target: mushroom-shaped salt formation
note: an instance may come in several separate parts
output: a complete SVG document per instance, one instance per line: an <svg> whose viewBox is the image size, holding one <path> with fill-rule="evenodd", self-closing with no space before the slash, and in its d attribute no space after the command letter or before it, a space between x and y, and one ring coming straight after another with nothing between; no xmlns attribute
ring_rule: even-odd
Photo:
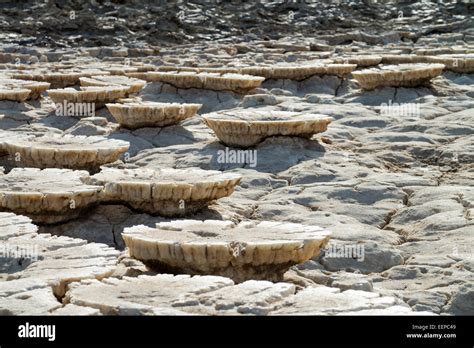
<svg viewBox="0 0 474 348"><path fill-rule="evenodd" d="M50 84L46 82L31 81L15 79L0 79L0 90L11 91L19 91L9 94L15 96L11 99L5 98L0 98L1 99L23 101L27 99L38 99L41 94L47 90L50 86ZM19 92L23 90L29 90L30 93L27 95L23 92Z"/></svg>
<svg viewBox="0 0 474 348"><path fill-rule="evenodd" d="M244 92L259 87L264 80L263 77L249 75L233 74L228 73L226 74L212 73L200 72L202 73L192 72L140 72L135 73L126 73L127 76L136 78L151 82L158 82L170 84L178 88L194 88L216 90L226 90L238 92Z"/></svg>
<svg viewBox="0 0 474 348"><path fill-rule="evenodd" d="M85 209L97 202L102 186L87 185L83 182L88 176L87 171L75 171L64 169L46 169L42 170L35 168L15 168L6 175L0 176L0 210L12 212L29 216L35 223L56 223L76 218Z"/></svg>
<svg viewBox="0 0 474 348"><path fill-rule="evenodd" d="M102 106L106 103L113 102L120 98L124 98L128 93L129 87L125 86L109 86L99 87L96 86L92 87L81 87L81 90L77 90L72 88L58 89L47 90L49 96L58 107L63 109L63 113L67 112L67 116L83 116L82 113L86 104L94 106L94 110ZM72 110L72 115L70 115L69 110ZM90 117L94 115L86 115ZM71 104L74 107L70 107Z"/></svg>
<svg viewBox="0 0 474 348"><path fill-rule="evenodd" d="M230 111L225 111L207 114L203 116L205 122L215 133L222 142L230 146L245 147L256 145L264 139L273 136L296 136L308 138L317 133L323 132L327 130L328 125L333 119L325 115L282 111L270 111L250 110L246 110Z"/></svg>
<svg viewBox="0 0 474 348"><path fill-rule="evenodd" d="M128 248L131 256L142 261L150 267L165 272L195 274L209 274L229 277L238 283L250 279L263 279L275 281L280 280L285 272L292 266L306 261L318 255L321 249L325 247L329 240L330 233L319 227L292 223L275 222L265 221L242 222L237 225L230 221L210 220L203 221L195 220L182 220L156 224L156 229L141 225L124 229L123 237Z"/></svg>
<svg viewBox="0 0 474 348"><path fill-rule="evenodd" d="M129 102L121 104L117 103L113 104L106 104L107 108L121 126L131 129L135 129L143 127L162 127L177 124L186 119L194 116L202 106L202 104L189 104L169 103L147 102Z"/></svg>
<svg viewBox="0 0 474 348"><path fill-rule="evenodd" d="M81 76L80 81L81 86L93 86L97 87L118 86L124 86L128 87L127 94L137 93L145 87L146 81L141 80L124 76L116 76L118 75L110 76L104 76L82 77Z"/></svg>
<svg viewBox="0 0 474 348"><path fill-rule="evenodd" d="M277 65L271 66L249 67L240 68L240 73L250 75L261 76L267 79L283 79L302 80L314 75L332 75L343 76L352 72L357 66L354 64L316 64L312 65Z"/></svg>
<svg viewBox="0 0 474 348"><path fill-rule="evenodd" d="M158 170L145 168L128 169L103 168L100 172L90 178L88 182L92 184L105 186L102 195L102 201L124 203L135 209L153 214L168 216L182 216L186 214L195 212L207 206L214 200L231 195L241 179L240 174L230 173L224 173L217 171L208 171L197 168L177 169L167 168Z"/></svg>
<svg viewBox="0 0 474 348"><path fill-rule="evenodd" d="M18 165L23 167L85 169L93 172L97 170L101 165L114 162L120 158L129 149L129 143L125 141L114 139L109 139L99 136L76 136L68 135L47 135L30 139L14 138L8 138L4 140L4 147L9 154L14 158Z"/></svg>
<svg viewBox="0 0 474 348"><path fill-rule="evenodd" d="M445 66L442 64L407 64L383 66L379 68L375 68L352 72L353 77L357 80L361 87L366 90L371 90L380 87L414 87L428 84L431 79L441 74Z"/></svg>

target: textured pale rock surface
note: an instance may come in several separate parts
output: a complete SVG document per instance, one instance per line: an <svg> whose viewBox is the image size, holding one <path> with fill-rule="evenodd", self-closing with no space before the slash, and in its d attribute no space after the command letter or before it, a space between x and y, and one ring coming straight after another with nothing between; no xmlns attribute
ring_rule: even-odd
<svg viewBox="0 0 474 348"><path fill-rule="evenodd" d="M202 106L201 104L160 103L154 102L129 102L125 103L106 104L107 108L121 126L131 129L135 129L145 127L163 127L177 124L196 115L196 114Z"/></svg>
<svg viewBox="0 0 474 348"><path fill-rule="evenodd" d="M233 173L222 173L218 171L206 171L198 168L178 169L167 168L161 169L155 169L145 168L124 170L112 168L102 168L101 172L87 179L90 184L105 186L101 196L101 201L119 202L127 204L140 211L169 216L180 216L197 211L205 207L214 200L231 195L241 180L241 175Z"/></svg>
<svg viewBox="0 0 474 348"><path fill-rule="evenodd" d="M341 293L339 289L326 287L307 287L297 293L283 304L281 309L278 310L271 314L284 315L332 315L341 313L347 311L356 313L360 311L378 309L384 309L389 308L398 304L397 300L392 297L384 297L375 293L356 290L348 290Z"/></svg>
<svg viewBox="0 0 474 348"><path fill-rule="evenodd" d="M55 169L15 168L6 175L0 176L0 205L1 209L29 216L36 222L43 223L55 223L72 219L78 216L82 210L98 202L101 186L87 185L83 181L89 174L85 171L75 171L64 169Z"/></svg>
<svg viewBox="0 0 474 348"><path fill-rule="evenodd" d="M9 137L3 141L3 146L6 150L15 160L16 164L25 167L48 168L63 168L76 169L97 170L101 165L117 161L129 148L129 144L124 141L97 136L50 135L40 137L24 139L20 137Z"/></svg>
<svg viewBox="0 0 474 348"><path fill-rule="evenodd" d="M101 279L111 274L117 261L118 251L102 244L88 243L84 240L65 237L59 237L36 233L37 227L31 224L31 220L23 216L9 213L0 213L0 247L2 251L0 258L1 262L0 273L0 315L46 315L54 311L58 314L67 314L68 310L61 310L62 304L58 299L65 295L68 284L85 279ZM88 308L78 308L86 314L92 314Z"/></svg>
<svg viewBox="0 0 474 348"><path fill-rule="evenodd" d="M302 263L318 255L321 249L328 243L330 233L318 227L289 223L283 223L266 221L258 222L241 222L237 225L229 221L209 220L204 221L194 220L179 220L157 224L155 229L142 225L124 229L123 237L132 257L139 259L154 268L172 272L198 274L212 274L230 277L237 282L253 279L281 280L284 272L295 264Z"/></svg>
<svg viewBox="0 0 474 348"><path fill-rule="evenodd" d="M427 84L433 78L440 75L445 66L442 64L423 64L411 64L391 65L354 72L352 75L357 81L363 89L370 90L374 89L377 87L414 87Z"/></svg>
<svg viewBox="0 0 474 348"><path fill-rule="evenodd" d="M31 223L30 219L24 216L18 215L12 213L2 212L0 215L0 241L4 242L8 240L9 238L23 235L24 234L31 234L36 233L37 227Z"/></svg>
<svg viewBox="0 0 474 348"><path fill-rule="evenodd" d="M230 279L216 276L197 276L161 274L154 276L125 277L121 280L109 278L101 282L94 280L86 280L71 285L65 297L65 303L97 309L104 315L187 315L191 314L206 315L292 315L296 314L317 315L345 314L344 310L357 315L379 314L384 315L407 315L415 313L408 307L393 297L385 297L369 292L350 290L341 293L338 289L323 287L309 287L295 294L295 285L288 283L275 283L251 280L235 285ZM428 311L420 314L433 314Z"/></svg>
<svg viewBox="0 0 474 348"><path fill-rule="evenodd" d="M118 251L105 245L96 243L88 243L84 240L65 237L59 237L40 234L34 234L23 236L10 238L7 243L12 244L26 245L29 244L37 246L39 256L37 261L33 261L29 264L22 264L22 269L8 275L7 282L24 279L33 279L38 282L43 282L52 288L56 296L61 297L65 294L68 284L83 279L101 279L110 275L113 271L117 262Z"/></svg>
<svg viewBox="0 0 474 348"><path fill-rule="evenodd" d="M267 137L283 135L284 136L297 136L309 138L315 134L326 131L329 124L333 119L325 115L283 111L276 111L246 110L242 110L229 112L229 111L214 113L203 115L204 122L215 132L217 137L224 143L230 146L238 146L247 147L252 146L260 142Z"/></svg>
<svg viewBox="0 0 474 348"><path fill-rule="evenodd" d="M80 306L85 306L99 309L104 315L124 315L185 314L180 305L176 306L173 302L185 301L193 294L202 294L225 287L233 286L233 282L227 278L211 276L198 276L180 275L176 276L164 274L155 276L139 276L135 278L125 277L121 280L111 278L101 282L95 281L84 281L80 283L72 284L65 297L65 302Z"/></svg>

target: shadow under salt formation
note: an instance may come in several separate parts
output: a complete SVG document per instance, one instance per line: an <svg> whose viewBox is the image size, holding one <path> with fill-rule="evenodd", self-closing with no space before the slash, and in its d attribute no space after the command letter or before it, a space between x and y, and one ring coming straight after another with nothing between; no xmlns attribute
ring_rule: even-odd
<svg viewBox="0 0 474 348"><path fill-rule="evenodd" d="M41 106L38 101L19 102L13 101L8 101L2 100L0 103L0 129L6 130L9 129L13 129L27 124L35 120L40 114L44 113L44 111L40 110Z"/></svg>
<svg viewBox="0 0 474 348"><path fill-rule="evenodd" d="M335 96L344 80L337 76L329 75L320 76L314 75L306 79L300 81L287 79L268 79L263 82L261 87L270 90L270 94L279 95L283 93L288 96L289 95L303 97L308 94L313 94Z"/></svg>
<svg viewBox="0 0 474 348"><path fill-rule="evenodd" d="M125 228L140 225L144 225L150 227L155 227L156 223L171 221L179 218L156 216L137 211L125 205L117 204L102 204L88 210L77 219L61 224L39 226L38 233L45 233L60 236L66 236L86 240L89 242L102 243L120 250L125 249L125 244L121 234ZM212 207L207 207L184 218L205 220L208 219L219 220L223 220L225 217Z"/></svg>
<svg viewBox="0 0 474 348"><path fill-rule="evenodd" d="M357 90L340 98L335 99L344 103L359 103L368 106L379 106L383 104L389 105L395 103L406 103L415 102L418 98L435 95L434 94L433 90L428 87L407 88L401 87L385 87L381 88L377 88L371 91Z"/></svg>
<svg viewBox="0 0 474 348"><path fill-rule="evenodd" d="M268 138L256 146L244 149L229 147L217 141L187 145L175 145L145 150L129 160L128 164L138 167L162 168L167 167L177 168L196 167L207 170L230 170L238 168L245 168L268 173L277 173L288 169L298 163L308 160L322 160L325 155L326 149L316 138L308 139L296 137L277 136Z"/></svg>

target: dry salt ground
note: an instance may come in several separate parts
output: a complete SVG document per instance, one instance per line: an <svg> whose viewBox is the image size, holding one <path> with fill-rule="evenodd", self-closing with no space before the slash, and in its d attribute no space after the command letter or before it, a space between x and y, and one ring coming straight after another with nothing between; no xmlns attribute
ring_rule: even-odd
<svg viewBox="0 0 474 348"><path fill-rule="evenodd" d="M315 314L342 315L474 314L474 219L474 117L473 32L449 46L445 37L458 37L456 33L388 45L354 41L350 43L289 38L268 42L257 41L238 45L219 41L141 51L141 57L118 54L113 58L72 47L57 60L53 50L37 47L30 48L29 56L50 57L50 62L15 64L15 54L0 65L0 210L0 314L41 315L211 315L232 314L255 315ZM13 85L9 78L50 83L36 96L38 84ZM432 49L428 42L437 44L439 52Z"/></svg>

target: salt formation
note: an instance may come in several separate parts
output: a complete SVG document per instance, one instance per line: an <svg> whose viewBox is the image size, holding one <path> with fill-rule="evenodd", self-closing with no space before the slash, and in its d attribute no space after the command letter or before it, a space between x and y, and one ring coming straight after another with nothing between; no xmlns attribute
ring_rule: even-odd
<svg viewBox="0 0 474 348"><path fill-rule="evenodd" d="M79 84L79 79L82 77L89 77L95 75L104 75L109 74L109 72L96 69L85 69L81 71L63 69L55 71L44 69L45 70L26 71L16 72L11 75L13 79L30 80L42 82L46 82L50 83L50 88L61 88L73 86Z"/></svg>
<svg viewBox="0 0 474 348"><path fill-rule="evenodd" d="M457 55L440 55L435 57L431 57L430 61L434 63L440 63L445 65L446 69L459 73L464 73L468 74L470 73L474 73L474 54L459 54Z"/></svg>
<svg viewBox="0 0 474 348"><path fill-rule="evenodd" d="M312 65L275 65L271 66L249 67L240 68L239 71L242 74L261 76L267 79L283 79L302 80L310 77L314 75L332 75L343 76L349 74L356 68L356 64L329 64L325 65L321 64L314 64Z"/></svg>
<svg viewBox="0 0 474 348"><path fill-rule="evenodd" d="M147 102L125 102L127 103L106 104L107 108L121 126L131 129L135 129L143 127L162 127L177 124L186 119L194 116L202 106L202 104L189 104L169 103Z"/></svg>
<svg viewBox="0 0 474 348"><path fill-rule="evenodd" d="M382 63L385 64L410 64L425 63L429 63L429 59L430 57L418 55L405 55L386 54L382 55Z"/></svg>
<svg viewBox="0 0 474 348"><path fill-rule="evenodd" d="M219 275L229 277L235 281L240 282L250 279L258 279L279 280L286 271L293 265L304 262L318 255L321 249L328 243L330 233L318 227L298 224L265 221L261 222L242 222L237 225L230 221L210 220L203 221L193 220L180 220L164 223L158 223L154 229L143 225L125 228L123 236L131 256L142 261L153 268L174 273L205 274Z"/></svg>
<svg viewBox="0 0 474 348"><path fill-rule="evenodd" d="M216 90L226 90L238 92L245 92L251 89L259 87L264 80L264 78L256 76L236 74L203 73L189 72L138 72L136 73L126 73L127 76L144 80L148 82L158 82L170 84L178 88L194 88Z"/></svg>
<svg viewBox="0 0 474 348"><path fill-rule="evenodd" d="M257 144L267 137L276 136L296 136L308 138L317 133L326 131L329 124L333 118L323 115L306 113L279 111L271 111L251 110L247 110L229 111L225 111L207 114L203 116L205 122L216 134L219 139L224 143L230 146L247 147L252 146Z"/></svg>
<svg viewBox="0 0 474 348"><path fill-rule="evenodd" d="M433 63L442 64L445 66L445 70L448 70L460 73L470 73L474 72L474 54L443 54L438 56L420 55L383 55L382 63L387 64L395 64L418 63Z"/></svg>
<svg viewBox="0 0 474 348"><path fill-rule="evenodd" d="M0 100L4 99L9 100L23 101L27 99L38 99L40 95L44 92L50 87L50 83L44 82L30 81L14 79L0 79ZM25 93L25 90L29 90L28 94ZM8 96L12 96L9 99Z"/></svg>
<svg viewBox="0 0 474 348"><path fill-rule="evenodd" d="M380 87L415 87L421 85L426 85L433 78L441 74L445 66L442 64L403 64L401 65L390 65L377 68L368 69L360 71L356 71L352 73L353 77L356 79L363 89L370 90Z"/></svg>
<svg viewBox="0 0 474 348"><path fill-rule="evenodd" d="M8 140L13 140L17 141L21 139L21 140L25 140L30 139L35 136L31 135L28 135L24 133L19 132L7 131L0 130L0 156L7 155L8 153L5 143Z"/></svg>
<svg viewBox="0 0 474 348"><path fill-rule="evenodd" d="M88 103L93 103L96 108L102 106L106 103L113 102L118 99L126 97L129 92L129 87L125 86L110 86L96 87L89 86L91 87L81 87L81 90L77 90L72 88L58 89L51 89L47 91L49 97L57 104L69 103L73 104Z"/></svg>
<svg viewBox="0 0 474 348"><path fill-rule="evenodd" d="M327 64L317 63L315 64L308 64L300 65L286 64L253 66L234 67L230 66L220 67L192 67L164 66L158 67L158 71L169 72L191 73L214 74L234 74L249 75L263 77L267 79L283 79L302 80L310 77L314 75L332 75L343 76L349 74L356 68L356 64Z"/></svg>
<svg viewBox="0 0 474 348"><path fill-rule="evenodd" d="M28 216L36 223L56 223L76 218L86 208L94 204L98 201L102 187L84 184L83 180L89 175L84 171L75 171L63 169L46 169L42 170L34 168L15 168L6 175L0 176L0 209Z"/></svg>
<svg viewBox="0 0 474 348"><path fill-rule="evenodd" d="M358 55L356 56L351 56L339 57L334 59L334 62L339 64L343 63L348 64L354 64L360 67L376 66L377 65L382 62L382 56L372 55Z"/></svg>
<svg viewBox="0 0 474 348"><path fill-rule="evenodd" d="M109 139L99 136L88 136L60 135L53 134L29 139L9 137L3 141L5 150L10 154L19 166L41 168L58 168L83 169L94 171L98 169L101 165L117 161L129 148L129 143L125 141L114 139Z"/></svg>
<svg viewBox="0 0 474 348"><path fill-rule="evenodd" d="M185 72L208 73L214 73L223 74L227 73L236 74L240 74L239 68L226 66L216 67L190 67L186 66L166 65L156 67L156 71L171 72Z"/></svg>
<svg viewBox="0 0 474 348"><path fill-rule="evenodd" d="M0 85L0 100L4 100L15 101L23 102L28 99L29 96L31 92L29 89L23 88L16 88L9 86L4 86Z"/></svg>
<svg viewBox="0 0 474 348"><path fill-rule="evenodd" d="M122 76L109 76L80 77L80 82L81 86L94 86L98 87L117 86L127 86L128 88L127 94L137 93L145 87L146 81L141 80L133 78Z"/></svg>
<svg viewBox="0 0 474 348"><path fill-rule="evenodd" d="M231 195L241 179L240 175L232 173L224 173L217 171L208 171L197 168L178 169L166 168L157 170L145 168L129 169L102 168L101 172L91 177L88 182L94 185L103 185L102 201L125 203L138 210L166 216L180 216L194 212L205 207L214 200Z"/></svg>
<svg viewBox="0 0 474 348"><path fill-rule="evenodd" d="M103 70L111 74L112 75L120 76L125 75L128 73L133 73L138 72L139 69L137 67L125 66L106 66L102 68L104 69Z"/></svg>

